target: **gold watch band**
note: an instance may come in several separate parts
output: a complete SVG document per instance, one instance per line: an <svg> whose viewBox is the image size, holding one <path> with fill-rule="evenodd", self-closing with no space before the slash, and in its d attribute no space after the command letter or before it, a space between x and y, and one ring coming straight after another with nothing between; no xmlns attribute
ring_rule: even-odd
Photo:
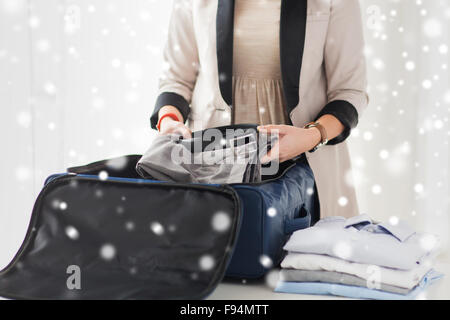
<svg viewBox="0 0 450 320"><path fill-rule="evenodd" d="M318 122L311 122L307 124L306 124L304 128L306 129L314 127L318 129L320 131L321 137L321 141L311 150L308 152L313 152L320 148L328 143L327 134L326 130L324 126Z"/></svg>

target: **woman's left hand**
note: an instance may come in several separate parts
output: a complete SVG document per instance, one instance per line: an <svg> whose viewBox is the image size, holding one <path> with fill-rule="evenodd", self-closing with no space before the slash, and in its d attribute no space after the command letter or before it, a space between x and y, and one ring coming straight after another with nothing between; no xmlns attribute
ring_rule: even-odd
<svg viewBox="0 0 450 320"><path fill-rule="evenodd" d="M262 163L266 163L275 160L279 161L280 163L296 157L297 156L314 148L321 140L321 136L320 131L316 128L312 128L306 129L288 125L266 125L264 126L258 126L258 131L262 133L275 134L278 132L279 137L278 141L265 156L261 159Z"/></svg>

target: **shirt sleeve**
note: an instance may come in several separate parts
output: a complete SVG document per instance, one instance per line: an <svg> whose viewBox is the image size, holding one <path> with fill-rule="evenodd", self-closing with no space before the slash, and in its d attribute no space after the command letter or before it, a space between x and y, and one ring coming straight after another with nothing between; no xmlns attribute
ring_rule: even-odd
<svg viewBox="0 0 450 320"><path fill-rule="evenodd" d="M367 83L366 68L366 64L364 52L364 43L362 19L359 2L358 0L332 0L330 18L326 42L324 52L324 64L327 80L327 92L328 102L315 119L316 120L325 114L330 114L336 117L345 127L344 131L337 137L328 142L329 145L337 144L344 141L350 135L350 131L357 126L359 118L368 105L369 99L366 89Z"/></svg>
<svg viewBox="0 0 450 320"><path fill-rule="evenodd" d="M199 69L199 62L197 44L194 31L192 12L192 0L174 0L168 28L168 37L164 47L163 56L164 64L162 73L159 79L158 95L156 101L153 113L150 119L151 127L155 129L158 121L158 113L161 108L166 105L174 105L180 112L186 122L190 111L190 104Z"/></svg>

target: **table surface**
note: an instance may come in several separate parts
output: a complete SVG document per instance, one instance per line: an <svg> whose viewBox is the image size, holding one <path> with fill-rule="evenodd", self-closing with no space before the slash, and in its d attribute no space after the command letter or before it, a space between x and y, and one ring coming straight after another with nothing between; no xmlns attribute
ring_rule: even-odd
<svg viewBox="0 0 450 320"><path fill-rule="evenodd" d="M347 298L332 296L277 293L272 290L278 279L278 270L272 270L265 279L257 280L224 280L207 299L210 300L342 300ZM428 288L421 298L435 300L450 300L450 261L446 258L436 261L435 266L436 270L445 274L444 278L439 281ZM4 300L0 296L0 300Z"/></svg>
<svg viewBox="0 0 450 320"><path fill-rule="evenodd" d="M208 298L210 300L331 300L351 299L347 298L334 296L316 295L291 294L274 292L273 288L278 278L278 270L273 270L266 279L248 281L224 280ZM434 269L445 274L443 278L431 286L419 296L420 299L441 300L446 300L450 299L450 261L444 257L437 260L434 266Z"/></svg>

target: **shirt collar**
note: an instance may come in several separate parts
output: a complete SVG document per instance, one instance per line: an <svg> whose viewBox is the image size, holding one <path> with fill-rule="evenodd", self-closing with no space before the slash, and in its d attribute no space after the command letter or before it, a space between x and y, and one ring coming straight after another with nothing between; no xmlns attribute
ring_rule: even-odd
<svg viewBox="0 0 450 320"><path fill-rule="evenodd" d="M356 225L364 223L365 224L371 224L372 222L372 220L369 215L365 214L360 214L362 215L355 216L347 219L344 227L347 228Z"/></svg>
<svg viewBox="0 0 450 320"><path fill-rule="evenodd" d="M395 225L388 223L379 223L378 226L382 228L391 234L400 241L403 242L406 240L416 232L406 223L400 221Z"/></svg>
<svg viewBox="0 0 450 320"><path fill-rule="evenodd" d="M403 242L408 238L416 232L407 224L404 222L400 221L395 225L388 223L380 223L376 224L376 225L384 230L389 233L400 241ZM376 223L370 218L370 216L366 214L360 214L362 215L355 216L347 219L345 224L345 228L347 228L361 224L367 225Z"/></svg>

